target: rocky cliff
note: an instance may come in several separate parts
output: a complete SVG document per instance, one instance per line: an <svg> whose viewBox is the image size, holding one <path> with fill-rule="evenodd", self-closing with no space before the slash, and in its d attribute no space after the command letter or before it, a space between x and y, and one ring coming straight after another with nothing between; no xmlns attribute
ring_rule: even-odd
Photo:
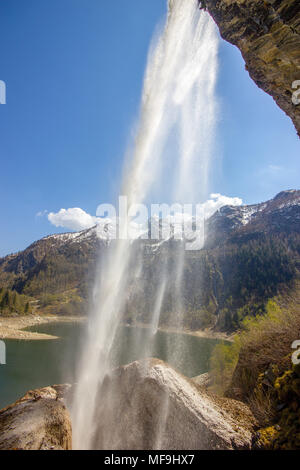
<svg viewBox="0 0 300 470"><path fill-rule="evenodd" d="M292 86L293 82L300 79L300 0L206 0L199 3L207 9L218 25L222 37L239 48L245 61L247 69L251 77L259 87L272 96L278 105L292 120L300 137L300 104L296 105L292 103L292 95L295 90Z"/></svg>

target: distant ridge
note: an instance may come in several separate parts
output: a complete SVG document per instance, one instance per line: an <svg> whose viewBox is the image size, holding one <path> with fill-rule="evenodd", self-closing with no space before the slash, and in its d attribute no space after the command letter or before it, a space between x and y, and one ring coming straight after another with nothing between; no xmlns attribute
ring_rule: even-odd
<svg viewBox="0 0 300 470"><path fill-rule="evenodd" d="M184 272L183 295L186 314L185 325L192 329L210 327L226 330L232 330L238 327L245 315L263 313L267 300L280 292L290 290L299 276L300 262L300 190L290 189L279 193L271 200L257 204L241 206L223 206L207 220L205 229L206 239L204 249L187 253ZM84 231L50 235L33 243L23 251L0 259L0 288L8 288L37 300L41 312L65 314L86 313L89 293L95 279L96 259L104 263L108 240L106 231L99 235L99 228L92 227ZM137 256L145 256L144 271L133 279L134 265L128 274L128 306L125 316L127 322L147 321L148 312L153 308L152 301L155 289L159 288L160 273L165 262L170 272L179 248L170 239L158 243L152 240L136 240ZM161 316L161 322L167 325L176 324L176 303L171 279L167 290ZM130 289L133 282L137 283L138 289Z"/></svg>

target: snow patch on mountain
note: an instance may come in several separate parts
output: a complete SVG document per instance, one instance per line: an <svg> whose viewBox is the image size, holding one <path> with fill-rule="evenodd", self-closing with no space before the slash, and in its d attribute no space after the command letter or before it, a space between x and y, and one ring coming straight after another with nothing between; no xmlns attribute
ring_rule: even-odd
<svg viewBox="0 0 300 470"><path fill-rule="evenodd" d="M190 241L196 238L204 240L203 236L205 221L212 227L217 220L226 220L230 222L229 226L230 230L250 224L254 220L263 212L267 214L282 212L285 218L289 218L289 212L296 206L300 206L300 191L294 190L287 190L278 194L272 199L264 203L242 206L239 198L229 198L216 194L212 194L210 199L203 204L203 212L202 216L197 218L190 214L180 212L167 215L164 219L156 214L144 223L137 223L133 220L129 222L128 231L128 238L132 240L151 240L149 247L154 251L160 248L164 242L171 240L181 240ZM117 219L103 218L97 218L97 224L90 228L77 232L73 232L51 235L44 238L44 240L52 239L56 243L80 243L86 239L97 239L106 243L109 243L117 237L118 229L118 224ZM228 200L232 201L234 200L234 204L226 205L221 205ZM298 219L300 215L293 214L294 218Z"/></svg>

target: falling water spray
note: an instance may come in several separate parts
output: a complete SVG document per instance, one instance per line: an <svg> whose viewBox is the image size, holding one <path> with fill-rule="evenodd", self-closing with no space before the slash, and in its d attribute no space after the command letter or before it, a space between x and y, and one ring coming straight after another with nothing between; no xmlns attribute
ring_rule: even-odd
<svg viewBox="0 0 300 470"><path fill-rule="evenodd" d="M128 197L128 205L150 202L155 188L163 188L159 197L167 197L181 203L197 202L207 194L209 170L213 148L217 108L215 93L217 70L218 37L215 25L207 14L199 10L197 0L170 0L166 23L160 34L155 37L151 46L145 75L140 114L134 141L129 151L130 159L120 192ZM112 369L111 350L125 310L127 300L128 277L132 275L132 265L138 273L142 267L136 265L144 262L142 257L136 257L135 245L128 241L121 225L119 239L110 245L105 260L101 259L101 267L94 286L93 304L90 311L87 335L82 354L72 408L74 447L79 449L112 448L111 442L100 440L99 435L107 434L98 420L101 397L101 387ZM185 253L181 249L171 278L167 269L163 269L153 306L151 323L153 333L157 330L166 287L174 284L174 308L179 316L184 312L181 299L182 279ZM159 435L162 431L164 416L168 413L166 404L156 441L156 448L160 446ZM152 347L150 334L147 349L150 356Z"/></svg>

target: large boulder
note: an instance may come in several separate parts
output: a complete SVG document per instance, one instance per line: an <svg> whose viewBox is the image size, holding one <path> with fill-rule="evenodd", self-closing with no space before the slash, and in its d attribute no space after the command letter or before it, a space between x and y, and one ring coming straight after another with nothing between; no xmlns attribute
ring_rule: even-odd
<svg viewBox="0 0 300 470"><path fill-rule="evenodd" d="M72 438L71 423L69 414L62 400L62 397L66 390L66 386L53 386L31 391L30 391L23 397L11 405L5 408L0 411L0 450L67 450L72 448Z"/></svg>
<svg viewBox="0 0 300 470"><path fill-rule="evenodd" d="M107 376L99 392L97 415L95 419L94 440L90 448L97 449L119 449L123 450L134 449L174 449L251 449L252 434L255 424L254 418L247 406L235 400L215 397L209 395L199 386L176 371L169 365L157 359L148 359L117 368L111 375Z"/></svg>

